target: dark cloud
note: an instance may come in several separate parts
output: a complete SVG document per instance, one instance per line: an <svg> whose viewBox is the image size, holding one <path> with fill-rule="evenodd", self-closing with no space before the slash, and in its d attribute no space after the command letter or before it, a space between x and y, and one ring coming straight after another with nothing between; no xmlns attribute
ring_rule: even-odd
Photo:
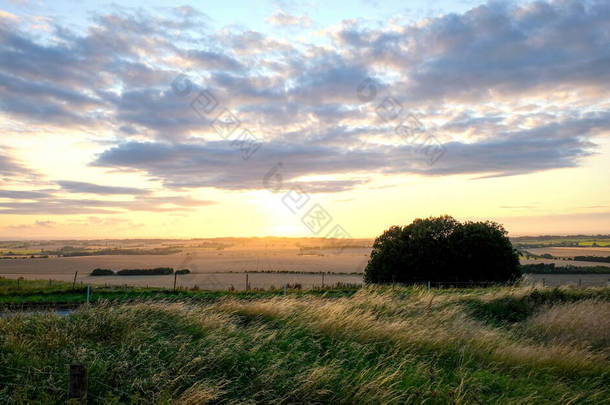
<svg viewBox="0 0 610 405"><path fill-rule="evenodd" d="M190 211L195 208L215 204L211 201L199 200L188 197L139 197L135 200L121 201L105 200L83 199L69 199L61 198L43 199L33 202L0 202L0 214L20 214L25 215L38 214L61 215L84 214L119 214L128 211L157 212L156 213L183 211Z"/></svg>
<svg viewBox="0 0 610 405"><path fill-rule="evenodd" d="M264 143L250 160L243 160L238 146L229 142L188 143L178 144L144 142L130 142L111 148L100 154L92 164L96 166L140 170L152 178L163 181L166 186L172 188L195 187L214 187L232 190L265 188L262 179L277 162L283 162L282 176L285 187L298 183L300 177L311 175L339 176L357 174L365 179L357 181L346 181L335 179L324 185L303 183L303 187L311 192L343 191L365 183L372 173L399 174L449 175L456 174L476 174L482 176L504 176L528 173L555 168L576 166L581 158L591 155L596 145L586 140L587 135L600 128L606 131L610 129L610 116L583 119L561 124L554 124L529 130L505 132L476 143L447 142L442 145L446 152L433 166L429 164L430 154L435 152L425 149L425 145L441 145L429 132L419 141L398 143L391 145L368 145L362 148L341 148L312 143Z"/></svg>
<svg viewBox="0 0 610 405"><path fill-rule="evenodd" d="M429 20L426 24L405 27L400 31L374 31L347 25L336 37L339 43L349 48L354 59L367 60L369 64L388 67L408 78L408 83L401 89L410 100L416 102L442 97L450 99L487 98L491 91L513 94L539 88L558 89L574 86L588 86L607 92L610 75L610 38L608 32L610 21L610 4L606 1L567 1L537 2L518 8L499 2L492 2L475 8L463 14L450 14Z"/></svg>
<svg viewBox="0 0 610 405"><path fill-rule="evenodd" d="M240 71L244 69L244 66L238 61L232 57L221 52L205 51L192 50L187 52L186 57L192 61L196 62L196 67L208 70L233 71Z"/></svg>
<svg viewBox="0 0 610 405"><path fill-rule="evenodd" d="M149 190L128 187L106 186L83 182L71 181L58 181L58 184L65 190L74 193L84 193L104 195L142 195L149 194Z"/></svg>
<svg viewBox="0 0 610 405"><path fill-rule="evenodd" d="M331 44L294 44L259 32L237 29L211 30L206 16L189 7L172 9L162 16L116 8L111 13L95 16L94 23L82 34L57 25L45 41L14 25L0 25L0 110L23 123L43 122L65 126L78 125L114 131L116 143L94 159L93 166L141 171L170 188L213 187L232 190L261 189L263 176L279 161L285 164L284 185L301 185L304 176L323 175L330 180L308 183L311 192L336 192L362 186L375 174L472 175L476 177L514 175L577 165L595 150L595 136L608 134L610 117L606 107L610 73L610 4L605 1L534 2L521 7L495 1L461 14L449 14L412 25L385 25L381 29L346 22L340 30L329 29ZM430 167L420 145L402 142L395 134L396 123L385 123L377 117L376 108L388 94L393 94L406 109L426 112L430 117L426 133L444 146L446 154ZM222 108L229 108L264 144L250 160L243 161L241 151L228 141L221 141L209 123ZM167 203L154 200L96 205L88 200L66 200L67 210L55 198L45 202L52 211L78 210L167 209ZM145 195L146 191L63 181L59 183L66 191L113 195ZM189 104L206 88L218 103L218 109L206 116L198 115ZM551 95L569 93L581 98L582 111L561 99L532 104L527 98L542 93ZM190 87L183 95L173 91L171 85L184 66L189 66ZM0 176L7 178L23 169L0 153ZM367 76L376 92L370 99L359 96L359 86ZM4 208L37 211L40 202ZM513 110L530 104L534 110Z"/></svg>
<svg viewBox="0 0 610 405"><path fill-rule="evenodd" d="M38 199L47 198L53 195L49 192L43 191L27 191L5 190L0 190L0 198L11 199Z"/></svg>
<svg viewBox="0 0 610 405"><path fill-rule="evenodd" d="M37 179L37 173L26 167L10 155L12 149L0 146L0 184L25 180L29 181Z"/></svg>

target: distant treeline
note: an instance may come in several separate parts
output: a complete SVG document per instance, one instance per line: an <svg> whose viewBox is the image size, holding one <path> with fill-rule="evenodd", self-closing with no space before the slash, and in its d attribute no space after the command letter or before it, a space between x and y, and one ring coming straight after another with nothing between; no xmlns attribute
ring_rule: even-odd
<svg viewBox="0 0 610 405"><path fill-rule="evenodd" d="M196 247L207 248L221 250L222 250L230 247L234 245L217 242L204 242L196 246Z"/></svg>
<svg viewBox="0 0 610 405"><path fill-rule="evenodd" d="M510 237L511 241L515 242L530 241L555 240L568 239L610 239L610 234L585 235L583 234L576 234L572 235L546 235L532 236L528 236Z"/></svg>
<svg viewBox="0 0 610 405"><path fill-rule="evenodd" d="M523 273L538 274L610 274L610 267L604 266L586 266L588 267L580 266L557 266L553 263L548 264L544 263L540 263L536 264L529 264L521 265L521 269Z"/></svg>
<svg viewBox="0 0 610 405"><path fill-rule="evenodd" d="M116 272L110 269L96 268L91 272L91 276L109 276L113 275L128 276L151 275L169 275L174 274L173 268L163 267L158 268L144 269L125 269L117 271ZM189 269L182 269L175 272L177 274L187 274L191 273Z"/></svg>
<svg viewBox="0 0 610 405"><path fill-rule="evenodd" d="M92 256L115 255L167 255L181 253L181 249L172 248L166 247L168 248L139 249L123 249L113 248L97 250L86 250L68 251L62 250L54 252L44 252L51 254L56 254L59 256L69 257L82 256Z"/></svg>
<svg viewBox="0 0 610 405"><path fill-rule="evenodd" d="M574 261L596 262L599 262L610 263L610 256L605 257L597 256L575 256Z"/></svg>

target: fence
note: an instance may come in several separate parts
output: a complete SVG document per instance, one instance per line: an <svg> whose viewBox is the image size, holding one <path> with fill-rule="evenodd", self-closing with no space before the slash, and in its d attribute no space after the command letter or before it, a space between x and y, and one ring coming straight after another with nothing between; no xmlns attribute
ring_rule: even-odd
<svg viewBox="0 0 610 405"><path fill-rule="evenodd" d="M88 284L97 289L101 287L112 289L124 287L139 287L169 290L232 290L241 291L245 290L280 289L285 285L306 289L336 286L363 286L363 274L347 273L280 272L234 272L200 273L142 276L95 276L76 274L59 274L61 279L38 280L34 274L26 274L22 276L15 274L1 276L14 281L18 290L23 276L36 280L41 289L52 289L56 286L71 284L73 291L86 293ZM525 286L546 287L568 286L577 287L604 287L610 285L610 274L526 274L519 285ZM437 281L416 280L400 284L406 285L420 285L431 288L464 288L487 287L501 284L489 282Z"/></svg>

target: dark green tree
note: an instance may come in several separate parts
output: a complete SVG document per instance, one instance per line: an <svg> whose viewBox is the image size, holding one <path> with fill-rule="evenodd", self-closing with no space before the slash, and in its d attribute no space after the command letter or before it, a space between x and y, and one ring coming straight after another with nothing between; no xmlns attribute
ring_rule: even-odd
<svg viewBox="0 0 610 405"><path fill-rule="evenodd" d="M394 282L405 283L427 281L508 281L517 279L520 275L518 255L512 246L503 227L493 222L472 222L460 223L450 216L443 216L424 219L417 219L407 226L393 226L376 239L365 272L365 282L370 283L385 283Z"/></svg>

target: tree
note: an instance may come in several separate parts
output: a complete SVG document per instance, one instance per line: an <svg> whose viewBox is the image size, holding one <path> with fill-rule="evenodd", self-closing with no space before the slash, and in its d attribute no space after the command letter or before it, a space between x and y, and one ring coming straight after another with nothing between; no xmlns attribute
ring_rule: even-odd
<svg viewBox="0 0 610 405"><path fill-rule="evenodd" d="M461 223L449 216L442 216L423 219L417 219L407 226L392 226L376 239L365 272L365 282L370 283L438 281L511 281L517 279L520 275L518 254L507 237L507 233L501 225L490 221Z"/></svg>

